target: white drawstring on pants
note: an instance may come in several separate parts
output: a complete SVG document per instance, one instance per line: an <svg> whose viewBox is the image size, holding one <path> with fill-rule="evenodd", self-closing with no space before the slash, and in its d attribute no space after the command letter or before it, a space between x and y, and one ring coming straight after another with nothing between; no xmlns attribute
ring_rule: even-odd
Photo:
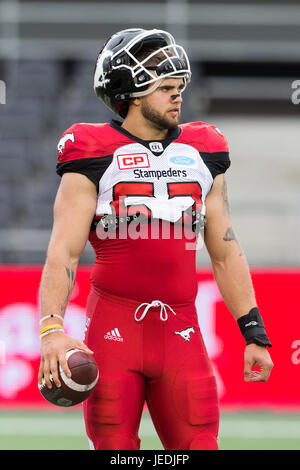
<svg viewBox="0 0 300 470"><path fill-rule="evenodd" d="M143 303L136 309L135 314L135 320L138 322L144 319L148 312L150 308L155 307L160 307L160 319L163 321L167 321L168 317L167 307L175 316L176 314L172 308L168 305L158 300L155 300L150 303ZM143 312L139 318L138 318L137 314L141 307L143 307L144 305L144 308Z"/></svg>

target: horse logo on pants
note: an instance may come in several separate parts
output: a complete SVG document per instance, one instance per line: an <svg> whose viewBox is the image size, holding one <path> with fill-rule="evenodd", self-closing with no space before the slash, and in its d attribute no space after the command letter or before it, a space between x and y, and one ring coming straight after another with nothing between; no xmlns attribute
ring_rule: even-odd
<svg viewBox="0 0 300 470"><path fill-rule="evenodd" d="M190 327L182 331L175 331L174 333L179 335L186 341L190 341L190 335L191 333L195 333L195 331L193 327Z"/></svg>

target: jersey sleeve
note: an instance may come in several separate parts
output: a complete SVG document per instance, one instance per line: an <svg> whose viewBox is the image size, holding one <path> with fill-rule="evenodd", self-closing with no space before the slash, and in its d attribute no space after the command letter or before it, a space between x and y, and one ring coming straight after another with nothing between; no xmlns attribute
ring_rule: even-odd
<svg viewBox="0 0 300 470"><path fill-rule="evenodd" d="M101 150L95 146L94 140L84 125L80 124L74 124L63 133L57 145L57 162L56 171L59 176L61 176L65 173L72 172L83 174L95 184L98 191L99 187L99 182L104 172L107 168L111 161L111 156L101 156Z"/></svg>
<svg viewBox="0 0 300 470"><path fill-rule="evenodd" d="M217 128L213 126L208 126L206 130L205 147L200 153L203 160L206 165L210 171L213 178L214 178L219 174L225 173L230 166L229 150L228 145L226 138L222 132Z"/></svg>

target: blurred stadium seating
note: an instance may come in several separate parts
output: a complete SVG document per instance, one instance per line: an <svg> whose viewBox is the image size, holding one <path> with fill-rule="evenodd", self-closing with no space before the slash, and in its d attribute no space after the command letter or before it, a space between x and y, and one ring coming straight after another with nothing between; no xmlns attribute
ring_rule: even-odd
<svg viewBox="0 0 300 470"><path fill-rule="evenodd" d="M300 161L298 157L299 116L300 106L291 104L292 81L300 78L300 5L295 1L244 2L215 0L214 2L169 0L148 2L80 1L45 2L12 0L0 2L0 79L5 81L7 90L6 105L0 105L0 263L43 262L52 224L52 205L60 179L55 173L57 141L64 130L75 122L98 122L110 120L112 115L94 96L92 85L94 62L99 49L107 37L118 30L134 26L168 29L187 50L192 62L193 80L186 94L182 121L200 120L211 122L223 130L229 142L233 164L228 176L231 205L236 231L252 265L297 265L300 260L300 252L297 241L300 235L299 212L300 189L299 185ZM93 255L88 245L82 257L82 263L93 261ZM208 264L207 255L203 249L198 255L198 264Z"/></svg>

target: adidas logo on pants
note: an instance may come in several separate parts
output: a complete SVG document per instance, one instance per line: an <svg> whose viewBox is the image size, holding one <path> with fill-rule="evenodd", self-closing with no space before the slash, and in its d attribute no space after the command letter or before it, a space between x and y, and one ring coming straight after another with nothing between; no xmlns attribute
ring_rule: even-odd
<svg viewBox="0 0 300 470"><path fill-rule="evenodd" d="M112 332L107 332L105 336L103 337L106 339L117 341L123 341L123 338L122 338L118 329L119 328L116 328L111 331Z"/></svg>

